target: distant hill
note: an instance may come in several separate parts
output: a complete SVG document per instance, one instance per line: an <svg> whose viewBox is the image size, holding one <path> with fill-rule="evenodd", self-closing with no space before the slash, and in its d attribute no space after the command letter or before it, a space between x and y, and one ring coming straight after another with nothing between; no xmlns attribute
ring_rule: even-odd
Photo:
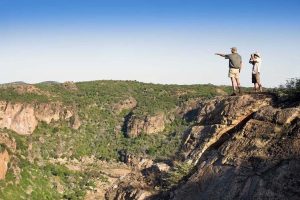
<svg viewBox="0 0 300 200"><path fill-rule="evenodd" d="M0 84L1 85L5 86L12 85L24 85L28 83L21 81L17 81L15 82L6 83Z"/></svg>
<svg viewBox="0 0 300 200"><path fill-rule="evenodd" d="M41 82L37 84L51 84L49 85L54 84L60 84L60 82L54 81L43 81L45 82Z"/></svg>

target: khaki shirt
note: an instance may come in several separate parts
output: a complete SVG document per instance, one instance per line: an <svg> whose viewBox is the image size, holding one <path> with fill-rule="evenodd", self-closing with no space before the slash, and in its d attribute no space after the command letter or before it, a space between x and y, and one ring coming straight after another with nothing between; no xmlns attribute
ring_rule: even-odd
<svg viewBox="0 0 300 200"><path fill-rule="evenodd" d="M242 60L241 56L237 53L231 53L233 54L229 54L225 55L225 59L229 59L229 68L233 68L240 69L241 67Z"/></svg>

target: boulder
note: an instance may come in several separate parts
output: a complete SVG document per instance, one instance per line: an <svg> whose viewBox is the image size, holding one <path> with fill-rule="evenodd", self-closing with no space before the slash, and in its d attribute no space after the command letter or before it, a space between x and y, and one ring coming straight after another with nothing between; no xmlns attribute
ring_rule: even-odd
<svg viewBox="0 0 300 200"><path fill-rule="evenodd" d="M126 134L129 137L136 137L144 133L145 134L154 134L162 132L165 128L165 124L166 118L164 114L162 113L160 113L153 116L138 117L134 115L132 115L130 119L128 121L126 127L127 127Z"/></svg>
<svg viewBox="0 0 300 200"><path fill-rule="evenodd" d="M160 172L168 172L170 168L170 166L168 164L160 162L161 163L155 163L153 166L157 168Z"/></svg>

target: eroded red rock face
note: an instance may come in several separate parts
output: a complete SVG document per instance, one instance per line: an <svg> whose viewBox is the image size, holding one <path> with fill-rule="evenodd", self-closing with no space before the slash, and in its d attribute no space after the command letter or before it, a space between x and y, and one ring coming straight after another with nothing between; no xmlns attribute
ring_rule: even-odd
<svg viewBox="0 0 300 200"><path fill-rule="evenodd" d="M127 126L127 130L126 133L128 137L135 137L141 135L142 133L149 134L155 134L164 131L166 122L166 118L164 114L162 113L158 113L158 114L151 116L146 116L143 118L139 118L135 116L131 116L131 117L128 122Z"/></svg>
<svg viewBox="0 0 300 200"><path fill-rule="evenodd" d="M52 121L65 120L69 120L72 118L73 123L70 125L75 129L79 128L81 124L77 114L72 108L68 108L59 103L53 103L45 104L47 103L37 104L13 103L2 101L0 103L0 128L6 128L12 130L21 135L28 135L32 134L35 129L40 121L46 122L48 125Z"/></svg>
<svg viewBox="0 0 300 200"><path fill-rule="evenodd" d="M8 168L8 163L10 159L10 157L7 151L8 150L4 150L1 154L0 152L0 180L6 179L5 178Z"/></svg>

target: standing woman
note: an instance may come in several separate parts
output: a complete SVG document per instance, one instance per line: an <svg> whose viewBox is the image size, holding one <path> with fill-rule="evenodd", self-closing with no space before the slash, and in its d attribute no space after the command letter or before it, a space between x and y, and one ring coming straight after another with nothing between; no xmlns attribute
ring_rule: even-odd
<svg viewBox="0 0 300 200"><path fill-rule="evenodd" d="M260 76L260 70L262 59L261 60L261 55L257 52L256 52L252 54L251 55L249 62L250 63L251 63L253 67L252 68L252 82L254 85L254 90L255 92L259 91L262 92L262 86Z"/></svg>

